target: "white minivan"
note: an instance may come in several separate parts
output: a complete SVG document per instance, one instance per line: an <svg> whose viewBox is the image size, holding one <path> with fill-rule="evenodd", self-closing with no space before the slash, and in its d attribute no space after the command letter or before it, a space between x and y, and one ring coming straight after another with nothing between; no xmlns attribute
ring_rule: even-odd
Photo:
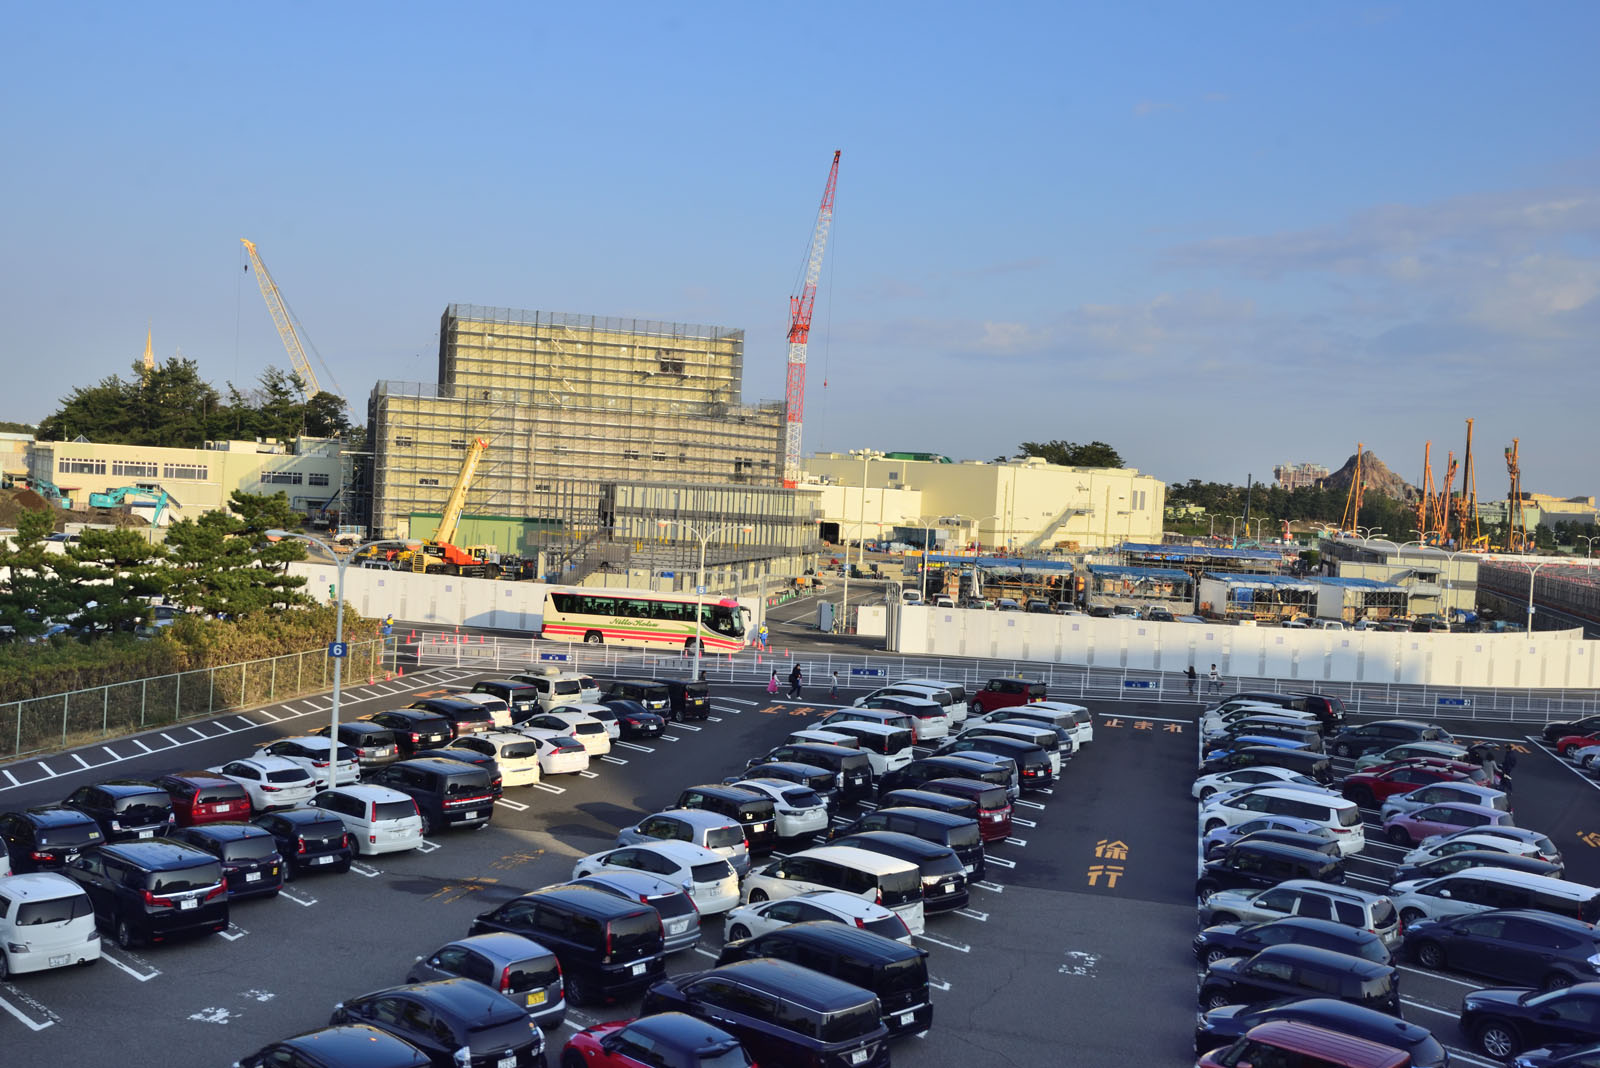
<svg viewBox="0 0 1600 1068"><path fill-rule="evenodd" d="M386 787L371 785L357 785L322 791L310 801L310 805L328 812L341 821L360 855L379 854L417 849L423 841L422 818L415 801L405 793Z"/></svg>
<svg viewBox="0 0 1600 1068"><path fill-rule="evenodd" d="M920 869L910 862L849 846L820 846L776 859L765 867L751 871L743 887L744 902L751 904L822 890L839 890L891 909L904 921L911 934L920 934L925 930Z"/></svg>
<svg viewBox="0 0 1600 1068"><path fill-rule="evenodd" d="M1287 786L1264 786L1218 795L1203 805L1200 811L1201 828L1207 833L1219 827L1236 825L1262 816L1277 815L1309 820L1319 824L1331 832L1343 857L1353 854L1364 848L1364 827L1358 806L1353 801L1315 789Z"/></svg>
<svg viewBox="0 0 1600 1068"><path fill-rule="evenodd" d="M896 685L903 687L914 687L928 691L941 691L949 697L948 702L929 693L930 698L938 700L951 722L952 727L958 727L965 722L969 711L965 687L961 684L932 678L901 679Z"/></svg>
<svg viewBox="0 0 1600 1068"><path fill-rule="evenodd" d="M10 975L94 962L101 957L101 944L92 903L81 885L60 873L42 872L0 877L0 981Z"/></svg>
<svg viewBox="0 0 1600 1068"><path fill-rule="evenodd" d="M911 729L873 721L855 721L846 720L829 723L825 729L826 733L845 735L854 739L854 747L867 755L875 778L905 766L913 759L914 736Z"/></svg>

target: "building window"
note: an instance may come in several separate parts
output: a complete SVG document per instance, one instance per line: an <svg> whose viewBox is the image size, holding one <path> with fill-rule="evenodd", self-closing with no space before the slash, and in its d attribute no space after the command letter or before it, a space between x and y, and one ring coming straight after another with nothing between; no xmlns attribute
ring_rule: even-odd
<svg viewBox="0 0 1600 1068"><path fill-rule="evenodd" d="M678 456L678 461L680 464L684 464L688 462L689 458L687 452L680 452Z"/></svg>
<svg viewBox="0 0 1600 1068"><path fill-rule="evenodd" d="M665 462L667 458L666 452L663 450L657 450L652 453L652 460L658 463Z"/></svg>
<svg viewBox="0 0 1600 1068"><path fill-rule="evenodd" d="M59 473L84 474L95 474L102 475L106 473L106 464L104 460L72 459L61 459L58 464Z"/></svg>
<svg viewBox="0 0 1600 1068"><path fill-rule="evenodd" d="M639 458L639 451L635 448L627 448L623 450L623 459L636 462Z"/></svg>
<svg viewBox="0 0 1600 1068"><path fill-rule="evenodd" d="M151 463L143 463L123 461L113 461L111 465L111 474L118 476L137 478L156 478L159 474L159 465Z"/></svg>
<svg viewBox="0 0 1600 1068"><path fill-rule="evenodd" d="M325 487L330 485L330 476L325 473L310 473L307 477L307 481L308 485Z"/></svg>
<svg viewBox="0 0 1600 1068"><path fill-rule="evenodd" d="M550 483L537 483L534 487L535 492L549 492L551 488Z"/></svg>
<svg viewBox="0 0 1600 1068"><path fill-rule="evenodd" d="M414 443L411 436L397 435L394 442L395 446L401 448L407 448L412 447Z"/></svg>
<svg viewBox="0 0 1600 1068"><path fill-rule="evenodd" d="M276 472L263 472L260 478L261 484L278 485L301 485L304 477L298 472L278 471Z"/></svg>
<svg viewBox="0 0 1600 1068"><path fill-rule="evenodd" d="M437 478L419 478L419 485L428 486L438 486L441 481Z"/></svg>
<svg viewBox="0 0 1600 1068"><path fill-rule="evenodd" d="M457 450L464 450L468 447L464 440L456 439L452 439L449 443L450 448Z"/></svg>
<svg viewBox="0 0 1600 1068"><path fill-rule="evenodd" d="M162 476L165 479L206 480L208 473L208 468L204 465L178 464L164 464Z"/></svg>

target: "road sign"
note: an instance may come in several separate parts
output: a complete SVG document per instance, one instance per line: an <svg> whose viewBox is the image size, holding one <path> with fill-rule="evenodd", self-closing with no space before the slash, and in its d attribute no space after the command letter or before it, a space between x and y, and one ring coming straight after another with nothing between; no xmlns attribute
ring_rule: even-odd
<svg viewBox="0 0 1600 1068"><path fill-rule="evenodd" d="M698 596L703 596L707 593L708 587L703 585L696 585L695 591Z"/></svg>
<svg viewBox="0 0 1600 1068"><path fill-rule="evenodd" d="M1436 702L1438 707L1465 708L1471 708L1471 699L1462 697L1455 698L1443 697L1439 697Z"/></svg>
<svg viewBox="0 0 1600 1068"><path fill-rule="evenodd" d="M540 652L538 658L542 662L559 662L563 663L571 661L570 654L563 652Z"/></svg>
<svg viewBox="0 0 1600 1068"><path fill-rule="evenodd" d="M1123 680L1123 687L1130 689L1148 689L1152 688L1152 684L1151 680Z"/></svg>
<svg viewBox="0 0 1600 1068"><path fill-rule="evenodd" d="M338 659L346 658L348 654L348 643L342 642L330 642L327 648L327 655L329 658Z"/></svg>
<svg viewBox="0 0 1600 1068"><path fill-rule="evenodd" d="M878 678L887 676L887 668L879 668L865 667L863 668L850 668L850 674L855 677L869 677Z"/></svg>

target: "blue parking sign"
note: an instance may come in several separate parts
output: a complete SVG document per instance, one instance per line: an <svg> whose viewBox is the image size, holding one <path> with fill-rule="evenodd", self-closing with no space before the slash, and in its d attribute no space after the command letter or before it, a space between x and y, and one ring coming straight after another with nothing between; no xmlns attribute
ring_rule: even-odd
<svg viewBox="0 0 1600 1068"><path fill-rule="evenodd" d="M342 642L330 642L327 648L327 655L329 658L338 659L346 658L348 654L348 643Z"/></svg>

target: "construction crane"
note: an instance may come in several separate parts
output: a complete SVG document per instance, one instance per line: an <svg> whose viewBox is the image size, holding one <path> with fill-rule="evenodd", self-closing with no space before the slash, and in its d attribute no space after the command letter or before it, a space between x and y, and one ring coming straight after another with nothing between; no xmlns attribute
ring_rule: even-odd
<svg viewBox="0 0 1600 1068"><path fill-rule="evenodd" d="M805 279L800 294L790 296L790 326L788 334L788 360L786 394L786 428L783 484L787 489L796 487L799 474L808 340L817 286L832 217L840 151L835 151L829 172L808 254Z"/></svg>
<svg viewBox="0 0 1600 1068"><path fill-rule="evenodd" d="M141 380L147 380L155 365L153 354L153 329L147 326L147 341L143 356L141 375Z"/></svg>
<svg viewBox="0 0 1600 1068"><path fill-rule="evenodd" d="M1451 507L1451 490L1458 467L1453 451L1447 452L1447 466L1441 489L1435 494L1433 516L1433 527L1440 545L1450 541Z"/></svg>
<svg viewBox="0 0 1600 1068"><path fill-rule="evenodd" d="M497 577L500 563L491 546L474 546L463 549L454 544L467 495L488 442L482 438L475 438L470 445L432 538L423 540L413 549L399 553L396 562L400 569L420 573L437 570L445 574L458 574L471 577Z"/></svg>
<svg viewBox="0 0 1600 1068"><path fill-rule="evenodd" d="M1514 438L1512 445L1503 450L1509 477L1509 488L1507 502L1507 551L1519 553L1532 551L1533 545L1527 531L1520 480L1519 439Z"/></svg>
<svg viewBox="0 0 1600 1068"><path fill-rule="evenodd" d="M1424 472L1421 483L1421 489L1417 506L1416 527L1420 539L1426 544L1436 544L1430 525L1435 490L1431 466L1431 440L1425 443Z"/></svg>
<svg viewBox="0 0 1600 1068"><path fill-rule="evenodd" d="M292 369L301 380L308 399L323 391L313 370L294 324L294 318L258 252L256 245L248 239L240 239L248 254L261 292L289 356ZM335 381L332 395L345 402L344 396ZM329 378L333 381L330 371Z"/></svg>
<svg viewBox="0 0 1600 1068"><path fill-rule="evenodd" d="M1462 465L1462 490L1456 501L1458 545L1469 550L1480 551L1488 549L1488 538L1482 534L1479 522L1475 477L1475 467L1472 452L1474 419L1468 418L1466 422L1467 429L1466 444Z"/></svg>
<svg viewBox="0 0 1600 1068"><path fill-rule="evenodd" d="M1348 491L1345 506L1340 525L1342 531L1356 531L1364 495L1363 444L1358 442L1354 471Z"/></svg>

